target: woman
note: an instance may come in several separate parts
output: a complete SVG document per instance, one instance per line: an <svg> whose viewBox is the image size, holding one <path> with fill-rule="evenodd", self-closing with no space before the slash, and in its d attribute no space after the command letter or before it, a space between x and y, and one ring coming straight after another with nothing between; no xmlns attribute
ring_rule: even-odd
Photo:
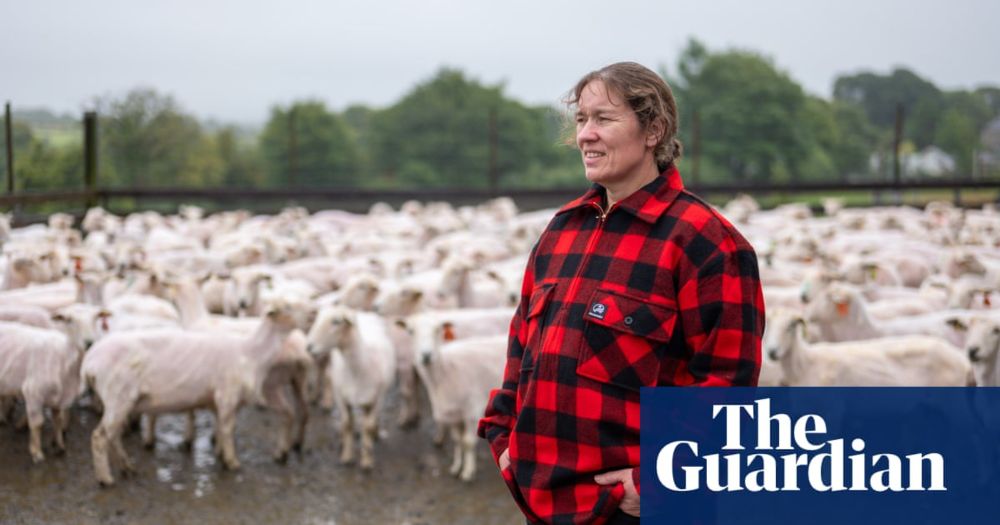
<svg viewBox="0 0 1000 525"><path fill-rule="evenodd" d="M488 440L506 483L530 523L639 523L639 389L644 386L755 386L759 370L765 307L753 248L723 216L685 189L674 162L681 156L676 105L669 87L658 75L637 63L616 63L585 75L576 85L566 101L576 121L575 138L591 190L560 209L542 234L529 259L523 282L521 303L511 324L508 356L501 388L493 391L478 433Z"/></svg>

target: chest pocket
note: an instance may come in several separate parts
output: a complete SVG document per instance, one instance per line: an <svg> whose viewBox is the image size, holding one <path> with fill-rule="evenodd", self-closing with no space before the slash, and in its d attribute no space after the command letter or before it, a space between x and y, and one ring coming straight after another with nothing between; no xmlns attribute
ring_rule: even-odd
<svg viewBox="0 0 1000 525"><path fill-rule="evenodd" d="M534 288L530 298L525 323L527 324L526 341L523 351L516 398L515 403L518 412L533 385L533 378L538 356L541 350L545 328L546 313L551 300L554 284L550 283Z"/></svg>
<svg viewBox="0 0 1000 525"><path fill-rule="evenodd" d="M577 368L577 374L600 382L613 384L635 391L644 386L656 386L662 361L666 354L677 317L676 307L671 303L656 303L605 290L597 290L593 295L584 313L584 335Z"/></svg>

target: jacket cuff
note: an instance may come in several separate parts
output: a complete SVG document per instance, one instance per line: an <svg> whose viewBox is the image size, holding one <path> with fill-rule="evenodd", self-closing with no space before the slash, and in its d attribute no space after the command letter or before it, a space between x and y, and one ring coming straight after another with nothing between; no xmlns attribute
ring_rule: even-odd
<svg viewBox="0 0 1000 525"><path fill-rule="evenodd" d="M509 446L509 431L497 436L493 440L489 441L490 448L495 462L499 467L499 459L502 454Z"/></svg>
<svg viewBox="0 0 1000 525"><path fill-rule="evenodd" d="M637 493L641 495L640 488L640 468L641 467L637 466L632 469L632 477L635 489Z"/></svg>

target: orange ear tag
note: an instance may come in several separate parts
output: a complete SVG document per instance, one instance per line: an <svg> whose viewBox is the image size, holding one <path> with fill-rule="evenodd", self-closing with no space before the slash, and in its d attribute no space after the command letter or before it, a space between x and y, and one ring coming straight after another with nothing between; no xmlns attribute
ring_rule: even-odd
<svg viewBox="0 0 1000 525"><path fill-rule="evenodd" d="M442 328L443 328L443 337L444 341L448 342L453 341L456 339L455 335L453 331L453 327L452 323L445 323Z"/></svg>
<svg viewBox="0 0 1000 525"><path fill-rule="evenodd" d="M840 317L847 317L849 313L849 302L839 302L835 303L838 314Z"/></svg>
<svg viewBox="0 0 1000 525"><path fill-rule="evenodd" d="M992 307L990 296L991 292L987 291L988 292L984 292L983 301L983 302L986 307Z"/></svg>
<svg viewBox="0 0 1000 525"><path fill-rule="evenodd" d="M78 273L82 271L82 257L74 257L74 271Z"/></svg>

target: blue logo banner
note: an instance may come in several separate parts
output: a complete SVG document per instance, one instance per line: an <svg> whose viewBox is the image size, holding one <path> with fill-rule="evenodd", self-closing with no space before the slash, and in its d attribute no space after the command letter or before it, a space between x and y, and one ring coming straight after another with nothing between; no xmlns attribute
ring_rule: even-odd
<svg viewBox="0 0 1000 525"><path fill-rule="evenodd" d="M641 392L641 514L643 524L701 525L866 524L1000 523L1000 388L643 388Z"/></svg>

